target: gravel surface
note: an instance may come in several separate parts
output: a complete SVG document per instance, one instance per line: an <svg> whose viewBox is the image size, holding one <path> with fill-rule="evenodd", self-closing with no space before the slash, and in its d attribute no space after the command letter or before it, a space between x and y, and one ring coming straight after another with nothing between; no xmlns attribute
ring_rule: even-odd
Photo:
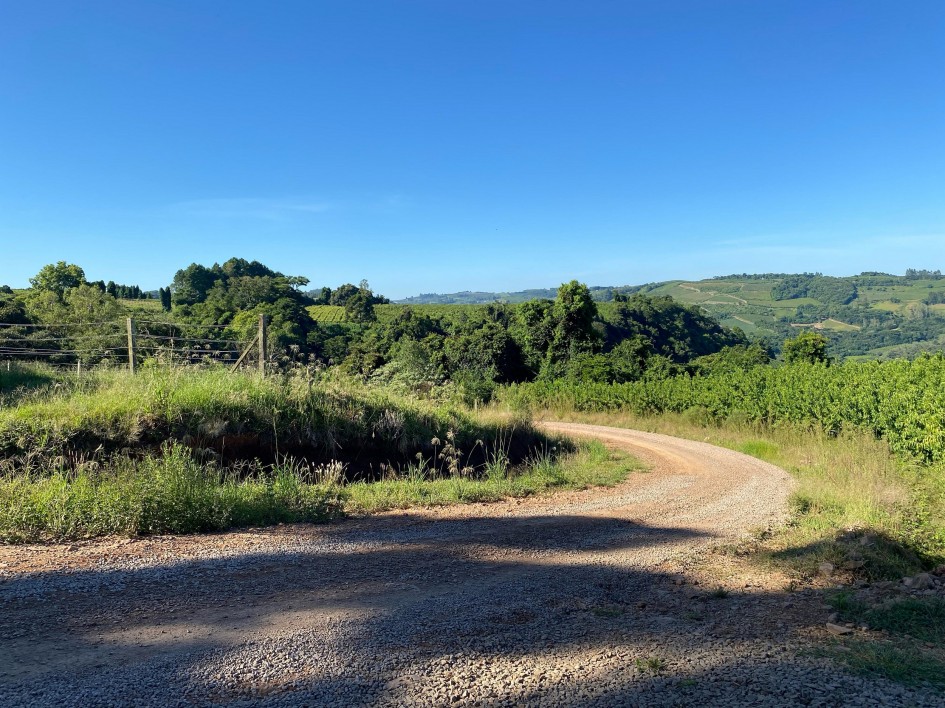
<svg viewBox="0 0 945 708"><path fill-rule="evenodd" d="M816 593L785 591L783 579L731 566L711 549L782 521L792 483L785 471L729 450L660 435L579 424L546 424L558 432L596 437L641 457L650 467L616 487L502 502L383 514L319 526L295 525L211 535L0 548L0 705L113 706L143 705L402 706L622 705L863 706L943 705L940 695L853 676L805 650L824 638L827 611Z"/></svg>

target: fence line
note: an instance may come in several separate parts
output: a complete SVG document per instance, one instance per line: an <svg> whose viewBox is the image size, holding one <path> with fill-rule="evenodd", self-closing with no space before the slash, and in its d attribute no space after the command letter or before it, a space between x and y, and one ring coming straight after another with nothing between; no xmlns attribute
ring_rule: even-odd
<svg viewBox="0 0 945 708"><path fill-rule="evenodd" d="M238 338L221 338L219 333L229 325L184 324L127 318L124 323L116 322L37 324L0 323L0 359L43 361L54 366L82 367L105 361L126 365L133 374L140 363L149 359L165 360L178 364L193 364L212 361L231 365L233 370L254 360L259 372L265 376L268 356L268 316L261 315L258 326L249 342ZM90 334L90 330L103 330Z"/></svg>

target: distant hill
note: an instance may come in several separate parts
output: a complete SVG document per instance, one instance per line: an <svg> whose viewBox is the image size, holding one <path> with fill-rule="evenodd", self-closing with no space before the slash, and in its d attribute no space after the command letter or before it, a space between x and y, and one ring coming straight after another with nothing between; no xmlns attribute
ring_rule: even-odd
<svg viewBox="0 0 945 708"><path fill-rule="evenodd" d="M942 351L945 347L945 279L939 271L909 269L904 276L873 272L847 277L835 277L814 273L791 274L781 273L731 275L696 281L676 280L638 285L591 287L592 295L601 302L612 300L614 292L629 294L642 291L652 295L668 295L681 302L698 306L728 327L741 329L751 337L780 342L806 328L818 329L831 339L831 351L834 355L879 358L913 356L926 351ZM557 289L549 288L502 293L472 292L421 295L400 301L405 304L482 304L494 302L517 303L536 298L554 298Z"/></svg>
<svg viewBox="0 0 945 708"><path fill-rule="evenodd" d="M395 301L398 304L410 304L414 305L429 304L461 304L520 303L535 299L554 299L558 288L546 288L544 289L531 289L513 292L494 292L468 291L446 294L427 293ZM589 286L593 298L598 301L611 301L615 292L626 294L642 291L661 284L651 284L634 286Z"/></svg>

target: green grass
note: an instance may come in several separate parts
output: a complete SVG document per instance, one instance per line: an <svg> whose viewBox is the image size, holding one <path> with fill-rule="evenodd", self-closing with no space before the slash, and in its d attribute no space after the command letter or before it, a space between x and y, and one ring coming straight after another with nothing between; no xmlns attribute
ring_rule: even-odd
<svg viewBox="0 0 945 708"><path fill-rule="evenodd" d="M523 497L558 489L577 489L595 486L612 486L624 480L631 472L643 469L642 465L634 458L622 452L610 450L600 443L593 441L580 444L577 452L557 459L550 452L536 453L520 470L509 466L489 469L485 476L475 479L456 477L441 479L431 478L428 468L412 466L400 478L369 483L357 483L345 486L346 509L353 512L373 512L419 506L435 506L475 502L489 502L511 497Z"/></svg>
<svg viewBox="0 0 945 708"><path fill-rule="evenodd" d="M892 640L876 641L855 638L839 640L817 654L831 658L848 666L852 671L870 677L881 677L901 684L927 686L940 690L945 689L945 652L927 647L917 646L913 643Z"/></svg>
<svg viewBox="0 0 945 708"><path fill-rule="evenodd" d="M143 367L135 377L122 370L95 370L77 381L74 376L22 391L0 409L0 468L28 464L55 468L60 460L77 462L106 458L127 448L138 453L157 450L165 440L182 441L195 448L210 448L222 454L239 456L244 448L248 455L276 457L291 454L313 460L357 458L398 463L419 452L432 453L431 439L454 430L460 449L481 456L501 442L515 458L545 439L521 418L479 416L456 406L408 398L339 378L310 379L303 376L273 376L263 379L248 373L231 373L225 368L181 368Z"/></svg>
<svg viewBox="0 0 945 708"><path fill-rule="evenodd" d="M436 477L434 469L422 464L381 482L342 484L340 463L313 468L292 461L270 468L255 463L239 469L225 469L211 461L197 459L190 450L179 445L167 445L161 453L138 460L120 457L103 467L93 465L41 475L22 473L0 478L0 541L8 543L55 541L115 534L128 535L205 532L278 523L327 521L351 513L367 513L399 508L495 501L510 497L522 497L558 489L614 485L642 466L634 459L593 442L584 444L574 453L558 454L558 450L537 451L526 464L514 467L499 459L480 476Z"/></svg>
<svg viewBox="0 0 945 708"><path fill-rule="evenodd" d="M909 636L920 641L937 644L945 647L945 600L937 596L909 597L900 597L871 608L862 601L857 601L848 591L842 591L831 596L829 602L839 613L842 621L851 622L893 634Z"/></svg>
<svg viewBox="0 0 945 708"><path fill-rule="evenodd" d="M124 299L120 298L119 301L130 314L139 313L148 313L146 314L162 313L163 310L160 299Z"/></svg>
<svg viewBox="0 0 945 708"><path fill-rule="evenodd" d="M666 669L667 665L666 661L656 656L652 656L644 658L637 658L635 661L636 668L642 672L647 672L655 674L659 674Z"/></svg>
<svg viewBox="0 0 945 708"><path fill-rule="evenodd" d="M0 410L13 404L19 399L33 391L52 386L60 381L62 377L51 367L42 364L26 363L11 365L8 370L5 365L0 364Z"/></svg>
<svg viewBox="0 0 945 708"><path fill-rule="evenodd" d="M848 591L840 591L828 597L828 602L837 610L841 621L854 623L884 633L880 636L853 637L835 641L824 653L844 663L857 672L912 685L922 684L945 690L945 600L938 596L920 597L897 597L872 607Z"/></svg>
<svg viewBox="0 0 945 708"><path fill-rule="evenodd" d="M233 374L222 368L143 368L135 377L118 370L96 369L78 379L41 367L18 367L15 375L4 379L11 393L0 399L0 539L10 542L87 537L108 534L182 533L293 521L319 521L350 512L492 500L540 493L552 489L615 484L639 466L634 460L595 444L581 445L546 438L523 415L506 415L400 396L343 379Z"/></svg>
<svg viewBox="0 0 945 708"><path fill-rule="evenodd" d="M182 533L223 530L231 527L305 521L322 521L338 517L344 512L339 490L330 484L305 483L295 470L285 467L246 478L197 460L182 446L170 445L159 456L149 456L141 460L119 459L103 469L88 468L37 477L21 474L0 478L0 541L10 543L72 539L111 534L135 535L161 533Z"/></svg>

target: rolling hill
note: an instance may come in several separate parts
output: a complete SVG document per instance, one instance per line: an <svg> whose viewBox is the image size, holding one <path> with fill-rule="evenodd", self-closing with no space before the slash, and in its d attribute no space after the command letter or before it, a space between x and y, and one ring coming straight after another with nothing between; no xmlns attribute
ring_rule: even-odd
<svg viewBox="0 0 945 708"><path fill-rule="evenodd" d="M724 276L697 281L676 280L632 286L596 286L591 288L593 296L600 301L612 300L614 292L626 293L643 292L653 296L668 295L681 302L700 307L727 327L742 329L747 335L776 344L806 328L819 330L830 338L832 354L845 357L892 358L945 349L945 279L939 271L910 270L904 275L869 273L845 277L834 277L817 274L747 274ZM554 298L555 288L503 293L467 292L448 294L426 294L400 301L401 305L438 305L501 302L515 303L539 297Z"/></svg>

